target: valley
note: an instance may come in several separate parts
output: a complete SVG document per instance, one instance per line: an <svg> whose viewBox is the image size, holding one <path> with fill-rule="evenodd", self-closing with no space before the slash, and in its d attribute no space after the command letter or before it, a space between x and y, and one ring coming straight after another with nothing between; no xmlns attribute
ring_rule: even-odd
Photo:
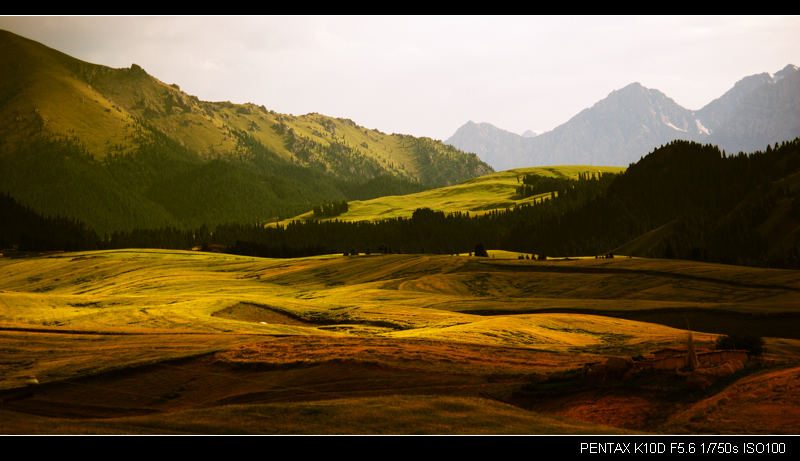
<svg viewBox="0 0 800 461"><path fill-rule="evenodd" d="M797 434L800 430L800 157L797 66L747 77L699 111L685 109L657 90L632 82L550 132L523 136L471 121L447 141L368 128L338 115L280 113L261 104L203 100L157 78L135 62L116 68L81 60L6 30L0 34L0 435L216 435L239 434L290 435ZM379 112L401 111L384 95L365 104ZM424 103L403 117L421 118Z"/></svg>

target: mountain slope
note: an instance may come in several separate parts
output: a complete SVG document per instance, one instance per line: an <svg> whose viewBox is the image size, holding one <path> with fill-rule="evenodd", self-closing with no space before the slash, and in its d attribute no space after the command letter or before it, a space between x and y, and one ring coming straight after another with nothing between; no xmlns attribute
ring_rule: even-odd
<svg viewBox="0 0 800 461"><path fill-rule="evenodd" d="M661 92L646 88L638 83L634 83L612 93L592 107L581 112L564 124L551 131L533 138L528 142L525 160L540 165L559 163L573 163L595 165L628 165L630 161L623 163L620 157L624 155L633 162L654 147L675 139L688 139L697 133L698 129L690 111L685 110Z"/></svg>
<svg viewBox="0 0 800 461"><path fill-rule="evenodd" d="M627 224L609 222L603 229L609 236L629 236L630 240L614 251L636 256L710 260L725 263L800 268L800 203L797 198L800 191L800 137L783 143L776 149L726 157L714 146L677 141L655 151L630 168L610 187L603 199L609 209L613 207L617 214L630 217Z"/></svg>
<svg viewBox="0 0 800 461"><path fill-rule="evenodd" d="M468 152L475 152L498 170L530 166L561 164L614 165L625 166L640 159L642 154L674 140L689 140L717 145L728 152L750 152L800 136L800 72L796 66L789 65L774 75L763 73L744 78L722 96L696 111L685 109L659 91L634 83L616 91L551 131L529 138L506 132L502 139L493 133L504 131L487 124L477 126L470 121L445 142Z"/></svg>
<svg viewBox="0 0 800 461"><path fill-rule="evenodd" d="M156 79L135 63L125 70L84 62L12 33L0 30L0 190L43 214L64 214L78 218L101 232L162 225L193 226L229 221L256 222L299 213L323 201L382 195L384 190L409 192L452 184L493 171L481 159L434 140L368 130L347 119L337 119L314 113L298 116L275 113L260 105L202 101Z"/></svg>

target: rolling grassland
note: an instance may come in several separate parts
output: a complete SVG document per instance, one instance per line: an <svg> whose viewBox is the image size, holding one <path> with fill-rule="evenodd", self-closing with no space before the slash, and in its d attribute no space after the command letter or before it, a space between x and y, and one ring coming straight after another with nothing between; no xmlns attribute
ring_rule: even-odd
<svg viewBox="0 0 800 461"><path fill-rule="evenodd" d="M515 253L492 251L489 258L419 255L324 256L296 259L265 259L211 253L157 250L116 250L0 260L0 434L47 433L478 434L667 433L701 431L732 433L765 429L770 433L796 433L800 427L797 387L786 384L800 363L800 339L768 334L769 329L796 318L800 276L795 271L738 267L672 260L630 259L517 260ZM613 357L629 359L666 348L686 348L687 330L668 323L690 323L697 350L711 349L718 332L693 326L698 312L724 323L753 319L768 343L765 355L699 389L691 388L686 374L640 374L622 381L589 375L586 370ZM763 384L738 404L749 425L736 426L736 416L713 402L743 393L754 379ZM638 321L635 316L660 314L659 323Z"/></svg>

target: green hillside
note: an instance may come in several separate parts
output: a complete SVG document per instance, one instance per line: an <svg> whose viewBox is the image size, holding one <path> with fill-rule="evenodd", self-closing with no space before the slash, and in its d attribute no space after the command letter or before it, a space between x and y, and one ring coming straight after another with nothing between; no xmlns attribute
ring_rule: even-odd
<svg viewBox="0 0 800 461"><path fill-rule="evenodd" d="M258 105L202 101L179 90L179 85L162 83L136 64L122 70L84 62L12 33L0 31L0 189L41 214L63 214L80 219L100 232L146 227L211 225L223 222L264 222L297 214L323 201L373 197L391 193L406 193L453 184L493 171L474 154L466 154L436 140L364 129L353 122L314 113L298 116L280 114Z"/></svg>
<svg viewBox="0 0 800 461"><path fill-rule="evenodd" d="M579 174L592 173L622 173L626 168L618 167L574 166L554 166L521 168L497 172L470 179L456 185L432 189L412 194L385 196L367 200L358 200L349 202L347 212L323 220L358 221L372 221L389 218L410 217L417 208L426 208L447 213L459 212L474 215L510 208L521 205L537 203L550 198L550 191L525 197L518 196L517 191L526 175L563 179L576 179ZM294 220L304 220L315 219L314 212L310 211L280 223L285 225Z"/></svg>

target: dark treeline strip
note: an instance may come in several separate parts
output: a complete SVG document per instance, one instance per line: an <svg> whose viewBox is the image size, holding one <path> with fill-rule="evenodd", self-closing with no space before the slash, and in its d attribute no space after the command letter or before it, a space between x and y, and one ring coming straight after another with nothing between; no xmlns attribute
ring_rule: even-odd
<svg viewBox="0 0 800 461"><path fill-rule="evenodd" d="M568 191L577 188L581 188L584 194L589 193L595 195L606 188L612 182L616 175L615 173L596 173L589 172L585 173L579 173L578 181L567 178L559 178L542 176L534 174L528 174L524 176L522 180L523 184L516 188L516 198L519 199L541 194L550 193L552 198L557 194L563 191Z"/></svg>
<svg viewBox="0 0 800 461"><path fill-rule="evenodd" d="M348 210L348 205L347 201L336 201L332 202L324 203L313 208L313 215L316 217L332 217L340 215Z"/></svg>
<svg viewBox="0 0 800 461"><path fill-rule="evenodd" d="M75 219L59 217L45 218L34 212L29 208L19 204L12 198L6 194L0 194L0 245L0 249L14 248L20 251L46 251L61 250L66 251L99 249L101 242L97 234Z"/></svg>
<svg viewBox="0 0 800 461"><path fill-rule="evenodd" d="M379 197L393 195L404 195L423 191L432 188L429 186L424 186L418 182L411 181L407 179L385 174L373 178L365 181L338 181L337 186L343 193L347 200L367 200Z"/></svg>

